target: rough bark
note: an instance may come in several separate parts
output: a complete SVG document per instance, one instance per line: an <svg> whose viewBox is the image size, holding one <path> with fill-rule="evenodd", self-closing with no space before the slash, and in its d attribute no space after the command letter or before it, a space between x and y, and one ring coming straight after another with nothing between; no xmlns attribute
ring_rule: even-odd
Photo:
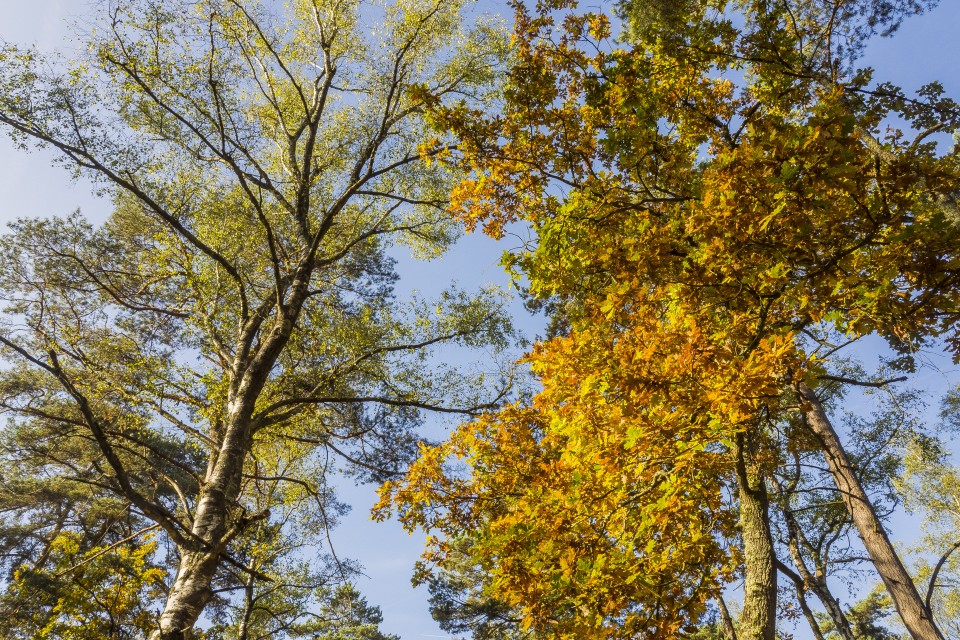
<svg viewBox="0 0 960 640"><path fill-rule="evenodd" d="M740 507L740 524L744 547L745 577L743 609L738 621L737 637L741 640L776 640L777 578L776 561L769 517L769 500L764 480L749 460L749 454L744 443L746 439L745 434L738 434L734 453L736 457Z"/></svg>
<svg viewBox="0 0 960 640"><path fill-rule="evenodd" d="M932 620L912 580L895 550L877 515L873 505L858 478L850 460L818 397L808 386L801 384L797 389L805 402L804 411L808 426L821 443L830 472L861 539L876 569L884 583L911 637L917 640L944 640L942 635Z"/></svg>

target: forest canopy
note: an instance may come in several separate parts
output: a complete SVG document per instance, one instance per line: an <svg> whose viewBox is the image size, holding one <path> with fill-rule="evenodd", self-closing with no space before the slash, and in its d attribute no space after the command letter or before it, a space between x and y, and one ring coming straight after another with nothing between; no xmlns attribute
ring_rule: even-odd
<svg viewBox="0 0 960 640"><path fill-rule="evenodd" d="M382 515L395 510L409 527L434 531L422 568L446 603L451 589L500 603L526 633L546 637L714 637L774 640L780 623L805 617L815 637L862 638L864 609L844 609L834 585L855 583L867 570L885 585L870 604L873 623L893 611L910 638L941 639L953 621L951 581L942 573L959 538L956 529L927 549L938 569L912 574L885 527L913 465L946 465L935 477L950 478L950 451L922 421L922 405L909 385L924 347L958 355L958 253L960 171L956 138L960 109L936 82L911 95L857 64L865 46L936 3L852 0L624 2L603 11L562 1L517 6L514 49L501 111L483 113L463 106L435 108L433 117L460 140L450 163L472 173L453 190L451 212L496 238L516 223L529 226L536 240L505 258L533 305L549 313L553 331L526 356L543 390L460 427L446 443L425 450L406 477L382 489ZM887 344L879 367L858 361L866 342ZM855 398L866 393L874 411L860 411ZM733 589L739 602L735 616L725 602Z"/></svg>
<svg viewBox="0 0 960 640"><path fill-rule="evenodd" d="M0 514L0 637L15 638L396 640L356 583L362 568L334 548L330 532L349 509L343 482L382 487L374 515L429 534L414 580L428 586L432 615L447 633L483 640L626 638L881 640L943 640L960 634L960 477L954 447L960 387L940 398L924 393L933 359L960 361L960 106L939 81L903 89L863 62L870 45L938 6L935 0L628 0L596 6L565 0L511 3L512 31L480 4L442 0L132 0L94 4L76 32L81 44L69 57L0 41L0 129L21 152L40 148L97 191L110 212L104 221L45 213L13 221L0 240ZM547 333L528 348L515 329L504 291L450 286L431 298L399 285L399 259L441 259L464 230L520 239L502 263L530 311L544 316ZM438 261L422 268L439 282L480 268ZM439 438L431 414L459 425Z"/></svg>
<svg viewBox="0 0 960 640"><path fill-rule="evenodd" d="M449 191L460 176L431 161L453 142L430 126L425 106L452 102L480 107L496 96L495 73L506 53L507 38L494 20L462 20L463 3L434 0L371 5L345 0L288 2L139 0L95 5L78 59L68 60L11 44L0 47L0 126L18 147L46 149L77 174L93 182L113 208L108 220L96 226L79 215L16 220L0 242L0 295L5 319L0 334L0 405L7 419L0 441L4 472L0 486L1 635L7 638L381 638L379 613L351 585L358 567L326 549L330 529L347 508L334 491L340 471L369 484L398 474L414 456L426 412L471 416L498 403L511 385L492 368L443 366L434 354L443 346L496 352L515 341L499 292L449 289L434 299L396 296L395 246L425 258L441 255L458 236L458 225L445 211Z"/></svg>

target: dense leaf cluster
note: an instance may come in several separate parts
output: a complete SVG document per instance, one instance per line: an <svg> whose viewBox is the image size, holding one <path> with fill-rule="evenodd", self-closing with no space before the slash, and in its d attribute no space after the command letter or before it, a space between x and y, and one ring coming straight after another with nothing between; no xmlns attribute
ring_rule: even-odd
<svg viewBox="0 0 960 640"><path fill-rule="evenodd" d="M0 543L5 595L0 601L7 636L67 636L95 626L103 637L189 638L198 623L215 638L379 637L377 615L342 585L357 568L317 549L346 508L334 495L331 478L345 469L363 482L394 476L415 454L424 410L469 415L495 402L508 385L496 375L428 365L440 346L501 349L512 335L496 292L447 291L434 300L396 296L395 246L405 246L424 258L440 255L457 236L457 225L443 210L456 175L431 160L451 145L428 124L424 107L463 99L480 106L494 94L493 77L507 42L494 23L461 26L461 2L414 1L371 7L356 1L301 0L290 3L226 0L178 1L138 0L100 5L81 59L68 62L10 45L0 47L0 125L20 146L40 145L95 183L113 209L105 224L93 226L80 215L17 221L0 243L1 356L0 407L9 419L0 439L4 476L0 485ZM316 607L339 607L360 606L350 624L317 619ZM117 603L92 613L80 600L80 589L94 602L119 589Z"/></svg>
<svg viewBox="0 0 960 640"><path fill-rule="evenodd" d="M720 599L721 629L734 632L721 597L725 585L742 577L744 597L736 632L742 638L773 639L778 619L803 616L820 632L807 598L816 595L848 640L851 622L831 591L826 577L864 560L864 547L885 581L913 638L938 638L930 612L882 530L901 459L887 447L926 437L910 418L910 404L896 391L889 409L848 423L854 441L844 446L826 410L843 407L843 389L852 385L890 391L922 345L943 341L957 355L960 306L957 200L960 189L960 155L948 137L960 127L960 107L935 83L910 96L854 65L869 36L892 33L903 19L933 3L838 0L625 2L618 9L629 26L618 42L609 16L560 1L517 6L516 41L504 107L495 115L462 106L434 109L434 119L461 138L454 163L473 172L454 189L452 211L495 237L518 220L532 228L537 242L506 259L534 297L563 316L563 331L535 346L528 358L544 389L532 399L462 426L447 443L425 452L404 480L387 484L381 507L396 505L407 525L439 531L424 557L442 569L454 560L449 542L470 531L473 562L487 572L486 592L510 604L527 625L557 637L676 637L693 632L710 599ZM873 336L884 339L896 355L885 372L849 369L848 345ZM777 597L780 578L796 587L788 601ZM849 541L854 527L865 547Z"/></svg>

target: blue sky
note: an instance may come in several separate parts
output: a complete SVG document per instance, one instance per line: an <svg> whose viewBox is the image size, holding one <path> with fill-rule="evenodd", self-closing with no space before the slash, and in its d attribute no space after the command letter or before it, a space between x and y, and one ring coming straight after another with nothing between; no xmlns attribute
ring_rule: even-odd
<svg viewBox="0 0 960 640"><path fill-rule="evenodd" d="M374 500L373 486L355 487L345 482L343 498L355 508L333 535L340 555L361 560L368 578L361 578L357 584L371 602L382 607L385 616L384 629L408 640L449 637L429 618L424 589L412 591L409 581L413 563L421 549L422 537L406 535L393 523L378 525L368 521L367 511ZM960 43L957 31L960 26L960 1L944 0L941 6L923 16L906 21L895 37L873 41L863 62L878 69L876 78L891 81L911 91L932 80L943 82L949 96L960 97ZM104 219L109 204L92 196L89 183L71 181L67 171L51 165L49 154L38 152L28 154L15 150L6 138L0 138L0 224L22 216L64 215L79 207L92 219ZM490 283L508 286L498 263L501 251L517 243L508 239L499 245L479 235L467 236L446 258L425 264L401 260L401 274L407 287L436 292L454 279L467 288ZM66 30L64 18L82 15L89 4L87 0L0 0L0 39L10 42L37 44L41 50L71 49L71 43L63 40ZM955 376L931 368L924 373L923 384L935 389L944 389ZM531 338L539 329L541 322L526 316L519 304L512 305L520 324ZM908 539L917 532L908 530L916 522L902 517L904 529L897 533ZM502 3L483 3L493 11L502 10ZM798 639L806 637L805 631L799 628Z"/></svg>

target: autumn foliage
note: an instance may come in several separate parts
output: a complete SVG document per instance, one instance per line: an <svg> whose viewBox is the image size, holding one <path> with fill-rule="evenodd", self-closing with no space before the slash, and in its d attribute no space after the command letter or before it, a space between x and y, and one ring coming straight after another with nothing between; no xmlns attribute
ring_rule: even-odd
<svg viewBox="0 0 960 640"><path fill-rule="evenodd" d="M405 524L439 532L425 555L425 569L445 562L446 540L469 533L475 562L490 572L490 591L521 611L526 625L568 638L668 638L689 632L709 601L742 567L735 487L749 477L762 483L789 454L783 447L815 451L820 445L790 417L807 410L796 394L801 383L815 389L830 378L832 352L823 336L882 336L904 358L893 365L910 370L909 353L925 340L941 339L958 352L958 155L938 135L956 130L960 112L935 84L910 97L852 64L866 38L904 17L881 3L818 0L778 3L745 0L622 4L629 45L613 39L609 16L578 11L573 2L540 2L534 10L518 4L513 63L501 113L491 115L463 108L435 109L434 122L460 138L459 154L447 160L473 172L455 191L451 212L494 237L518 221L536 232L536 246L507 256L507 266L525 282L534 298L549 302L562 329L526 356L543 389L534 398L460 427L446 443L427 449L404 480L384 486L381 515L396 507Z"/></svg>

